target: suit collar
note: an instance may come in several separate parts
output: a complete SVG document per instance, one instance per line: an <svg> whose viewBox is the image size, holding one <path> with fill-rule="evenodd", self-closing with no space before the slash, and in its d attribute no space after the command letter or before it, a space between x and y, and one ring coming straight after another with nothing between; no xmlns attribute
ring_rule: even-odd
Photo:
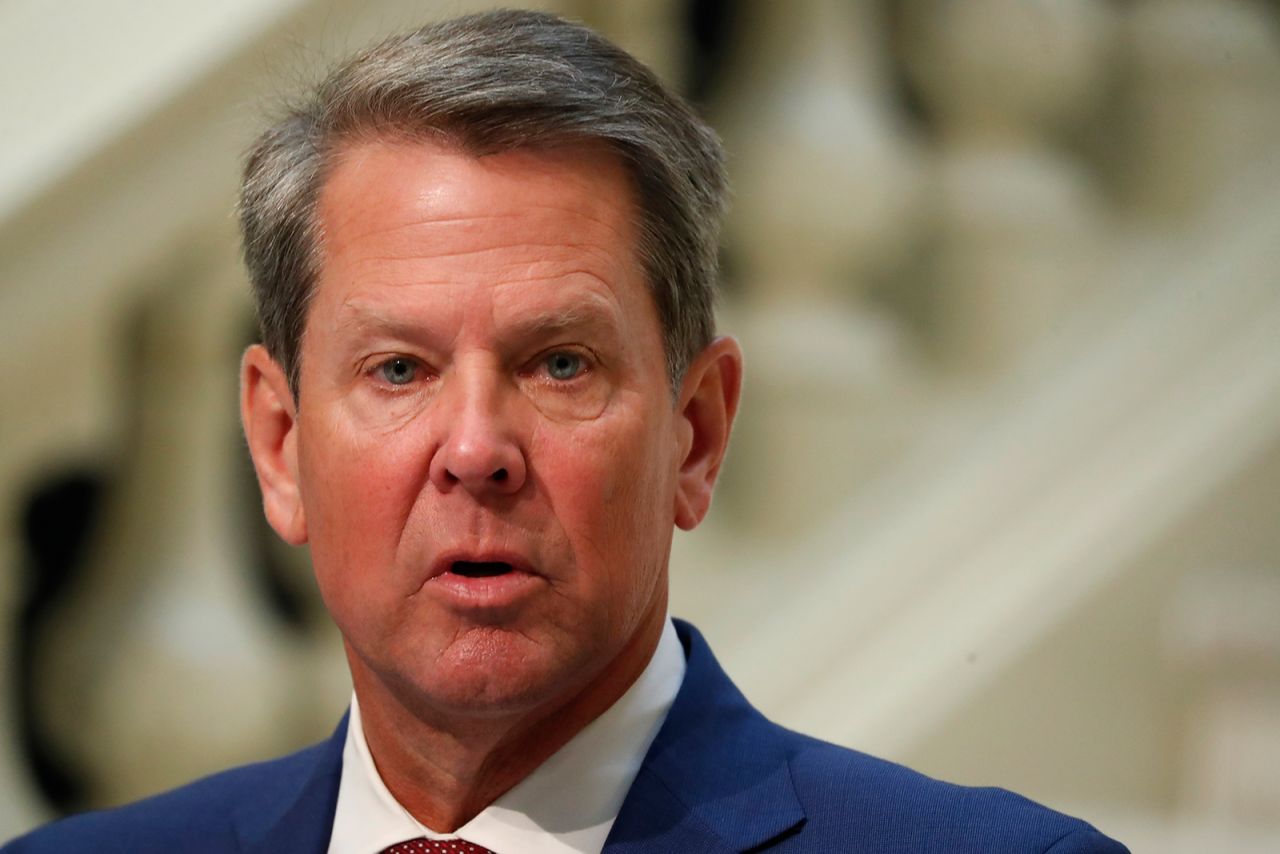
<svg viewBox="0 0 1280 854"><path fill-rule="evenodd" d="M795 793L781 731L753 709L721 669L699 632L678 619L675 623L689 662L684 682L625 802L604 850L613 854L643 850L726 852L753 849L796 828L806 818Z"/></svg>
<svg viewBox="0 0 1280 854"><path fill-rule="evenodd" d="M345 713L334 733L328 740L283 760L284 766L265 783L264 790L248 794L245 805L232 818L242 850L248 854L268 854L272 852L287 852L299 854L323 854L327 850L336 804L348 719Z"/></svg>
<svg viewBox="0 0 1280 854"><path fill-rule="evenodd" d="M656 850L723 854L756 848L796 828L806 819L793 787L782 732L752 708L719 666L701 635L687 623L674 621L688 661L684 682L625 800L604 848L610 854ZM332 827L348 721L345 715L330 739L283 761L283 765L232 819L245 854L276 852L325 854Z"/></svg>

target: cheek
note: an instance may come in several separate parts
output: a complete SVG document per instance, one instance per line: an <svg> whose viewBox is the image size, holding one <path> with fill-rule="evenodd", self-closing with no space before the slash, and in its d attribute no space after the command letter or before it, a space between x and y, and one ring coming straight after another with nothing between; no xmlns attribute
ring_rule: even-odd
<svg viewBox="0 0 1280 854"><path fill-rule="evenodd" d="M318 578L332 588L354 586L372 575L366 572L344 572L343 567L366 567L391 564L403 526L420 489L418 456L404 437L383 437L374 441L359 441L349 432L329 429L309 442L304 432L299 450L299 464L313 560Z"/></svg>
<svg viewBox="0 0 1280 854"><path fill-rule="evenodd" d="M546 435L537 455L546 461L542 478L554 514L564 527L580 556L607 567L618 565L619 554L634 554L638 560L647 559L650 542L672 524L674 485L672 457L663 421L638 421L633 418L592 426L599 429L575 431L573 435ZM636 568L630 565L626 571L633 574Z"/></svg>

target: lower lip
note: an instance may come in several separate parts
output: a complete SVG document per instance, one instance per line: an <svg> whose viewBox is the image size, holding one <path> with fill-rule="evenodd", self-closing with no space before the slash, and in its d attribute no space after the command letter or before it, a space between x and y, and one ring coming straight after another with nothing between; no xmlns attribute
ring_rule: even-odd
<svg viewBox="0 0 1280 854"><path fill-rule="evenodd" d="M512 571L499 575L476 577L469 577L449 572L436 576L429 581L426 588L443 597L454 607L465 609L498 609L512 607L534 592L544 582L540 576L528 572Z"/></svg>

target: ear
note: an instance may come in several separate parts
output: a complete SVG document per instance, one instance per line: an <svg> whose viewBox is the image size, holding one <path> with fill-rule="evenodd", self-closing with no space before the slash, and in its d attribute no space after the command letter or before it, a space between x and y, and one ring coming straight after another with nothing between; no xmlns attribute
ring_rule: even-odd
<svg viewBox="0 0 1280 854"><path fill-rule="evenodd" d="M295 403L284 370L268 353L262 345L253 345L247 349L242 359L240 401L242 424L263 497L264 512L269 523L282 539L293 546L307 542L307 530L299 486L297 450L297 420Z"/></svg>
<svg viewBox="0 0 1280 854"><path fill-rule="evenodd" d="M719 337L712 341L696 358L687 371L681 389L677 415L681 457L675 499L675 522L681 529L691 530L701 522L710 508L713 490L726 450L741 391L742 371L742 354L738 343L731 337Z"/></svg>

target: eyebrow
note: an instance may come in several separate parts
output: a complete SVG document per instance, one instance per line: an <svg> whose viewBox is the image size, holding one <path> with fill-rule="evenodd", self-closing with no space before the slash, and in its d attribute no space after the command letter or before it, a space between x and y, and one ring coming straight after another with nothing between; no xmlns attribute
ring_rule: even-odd
<svg viewBox="0 0 1280 854"><path fill-rule="evenodd" d="M504 336L519 341L553 337L558 334L579 329L608 332L619 331L613 312L607 308L603 299L577 301L573 304L537 309L519 316L504 326ZM341 307L338 325L361 333L374 332L403 340L419 340L432 337L433 330L421 324L401 318L381 307L360 301L348 301Z"/></svg>
<svg viewBox="0 0 1280 854"><path fill-rule="evenodd" d="M617 327L613 313L604 308L599 302L592 300L530 313L520 317L508 327L510 332L520 340L549 337L564 332L579 329L614 331Z"/></svg>

